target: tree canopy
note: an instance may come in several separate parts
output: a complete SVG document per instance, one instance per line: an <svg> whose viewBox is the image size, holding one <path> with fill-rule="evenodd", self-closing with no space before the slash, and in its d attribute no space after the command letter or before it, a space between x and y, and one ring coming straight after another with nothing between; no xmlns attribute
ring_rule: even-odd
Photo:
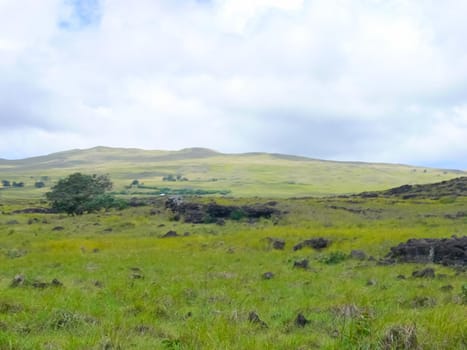
<svg viewBox="0 0 467 350"><path fill-rule="evenodd" d="M70 175L63 179L59 180L57 184L51 188L51 191L46 193L46 199L50 202L53 209L59 212L65 212L69 214L75 214L80 215L86 212L92 212L103 208L120 207L124 205L123 202L116 199L112 196L105 193L112 188L112 183L107 175L90 175L82 174L78 172Z"/></svg>

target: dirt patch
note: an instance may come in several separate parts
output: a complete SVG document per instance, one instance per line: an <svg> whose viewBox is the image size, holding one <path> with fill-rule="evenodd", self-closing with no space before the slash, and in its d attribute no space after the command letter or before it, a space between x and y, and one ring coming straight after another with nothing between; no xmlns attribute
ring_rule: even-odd
<svg viewBox="0 0 467 350"><path fill-rule="evenodd" d="M467 236L459 237L453 236L452 238L438 239L409 239L406 243L402 243L397 246L391 248L391 252L385 257L390 260L392 259L398 262L432 263L434 263L450 266L467 266Z"/></svg>

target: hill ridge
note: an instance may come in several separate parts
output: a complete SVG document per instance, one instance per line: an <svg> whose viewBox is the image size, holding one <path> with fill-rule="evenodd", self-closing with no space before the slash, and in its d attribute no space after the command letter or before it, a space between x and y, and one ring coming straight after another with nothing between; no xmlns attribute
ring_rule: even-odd
<svg viewBox="0 0 467 350"><path fill-rule="evenodd" d="M461 174L467 173L460 169L450 169L427 167L402 163L375 162L363 161L344 161L315 158L306 156L280 153L258 152L226 153L203 147L190 147L177 150L157 150L132 147L122 147L97 146L83 149L78 148L46 154L18 159L10 159L0 158L0 165L5 163L14 164L19 164L34 161L46 160L54 158L79 154L83 154L94 152L136 152L147 155L158 152L158 157L163 155L168 157L170 155L177 159L188 158L201 158L218 156L227 157L256 156L268 156L279 159L290 161L322 162L339 164L374 165L405 166L420 169L435 169L444 170ZM121 158L129 158L122 155Z"/></svg>

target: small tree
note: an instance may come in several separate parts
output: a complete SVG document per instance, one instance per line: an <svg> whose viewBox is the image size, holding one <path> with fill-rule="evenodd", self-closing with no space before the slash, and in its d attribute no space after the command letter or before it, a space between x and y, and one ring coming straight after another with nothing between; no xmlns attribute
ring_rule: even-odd
<svg viewBox="0 0 467 350"><path fill-rule="evenodd" d="M36 189L37 188L41 188L45 187L45 183L42 181L36 181L34 185Z"/></svg>
<svg viewBox="0 0 467 350"><path fill-rule="evenodd" d="M10 187L11 185L9 180L2 180L2 186L5 187Z"/></svg>
<svg viewBox="0 0 467 350"><path fill-rule="evenodd" d="M80 215L86 212L91 212L106 207L110 203L109 196L104 193L112 188L112 183L108 177L104 175L99 176L95 175L87 175L79 173L74 173L65 178L60 180L56 185L51 188L51 191L46 193L46 199L50 202L53 209L59 212L65 212L73 215L75 214ZM105 195L105 200L100 199Z"/></svg>

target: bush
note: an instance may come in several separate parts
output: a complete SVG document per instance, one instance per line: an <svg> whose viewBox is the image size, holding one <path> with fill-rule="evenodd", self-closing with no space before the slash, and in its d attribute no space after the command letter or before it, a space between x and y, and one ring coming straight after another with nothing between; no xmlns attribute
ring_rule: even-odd
<svg viewBox="0 0 467 350"><path fill-rule="evenodd" d="M37 183L36 181L34 185L35 187L36 188L41 188L45 187L45 183L42 181L37 181Z"/></svg>
<svg viewBox="0 0 467 350"><path fill-rule="evenodd" d="M319 259L319 261L325 264L331 265L333 264L337 264L343 261L347 258L347 255L344 253L340 251L334 251L336 252L332 252L328 255L324 256Z"/></svg>
<svg viewBox="0 0 467 350"><path fill-rule="evenodd" d="M60 180L56 185L52 187L51 191L46 193L46 199L50 202L53 209L59 212L65 212L72 215L80 215L86 212L92 212L102 209L106 209L114 207L119 208L124 207L124 202L104 193L112 188L112 183L107 176L87 175L79 173L73 173L66 178Z"/></svg>

